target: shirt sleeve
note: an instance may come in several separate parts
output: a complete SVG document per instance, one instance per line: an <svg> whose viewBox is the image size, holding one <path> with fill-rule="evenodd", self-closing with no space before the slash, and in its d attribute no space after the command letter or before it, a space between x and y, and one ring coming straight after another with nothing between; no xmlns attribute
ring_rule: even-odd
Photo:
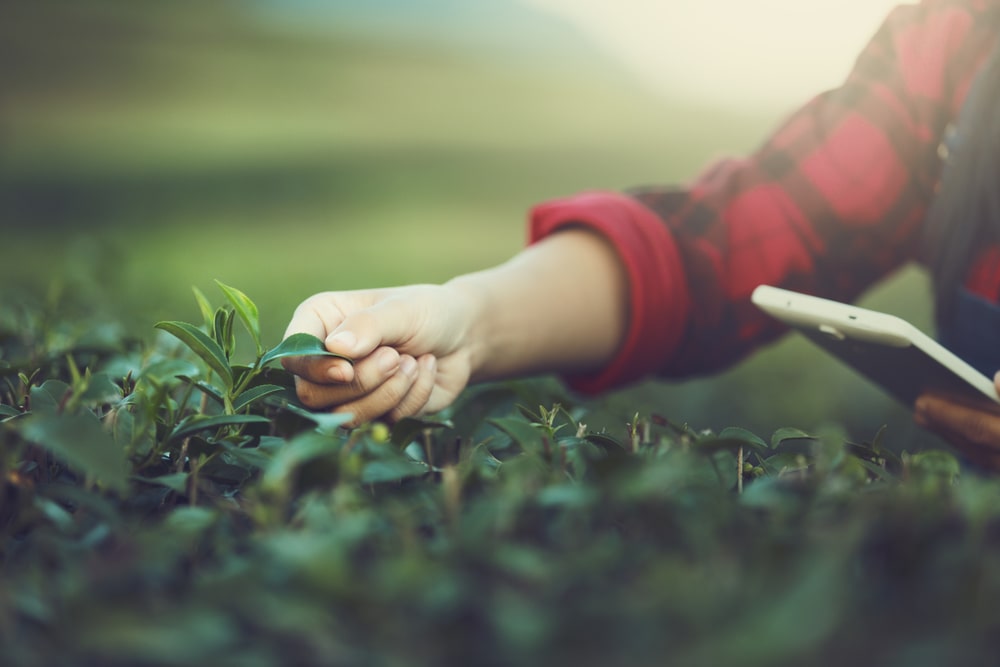
<svg viewBox="0 0 1000 667"><path fill-rule="evenodd" d="M708 373L728 366L786 330L749 302L754 287L767 284L852 302L868 287L918 254L922 223L939 175L938 141L946 125L956 116L974 72L995 41L999 3L982 0L927 0L894 9L869 43L842 86L817 96L790 117L754 152L745 158L719 161L686 186L640 188L623 194L592 192L544 203L532 210L529 241L535 241L568 225L586 225L603 233L614 245L626 267L630 292L628 335L613 360L596 375L569 378L572 387L590 393L611 389L654 374L675 378Z"/></svg>

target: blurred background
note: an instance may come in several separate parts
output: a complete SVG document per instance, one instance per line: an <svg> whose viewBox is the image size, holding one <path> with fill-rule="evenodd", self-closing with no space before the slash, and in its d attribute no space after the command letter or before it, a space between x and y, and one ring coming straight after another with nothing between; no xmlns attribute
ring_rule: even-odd
<svg viewBox="0 0 1000 667"><path fill-rule="evenodd" d="M6 299L30 291L92 300L138 335L150 337L157 319L199 320L191 285L221 303L213 278L240 288L260 305L266 337L277 342L296 303L316 291L441 280L503 260L523 246L526 211L536 202L586 189L684 181L716 157L750 151L783 116L814 94L838 83L892 4L875 0L671 0L249 0L241 2L109 0L11 0L0 4L0 279ZM906 444L915 436L907 413L801 340L790 338L723 376L677 384L649 383L602 399L599 412L616 428L636 411L653 411L702 429L741 425L765 434L783 425L811 429L839 423L860 440L888 422L890 440ZM926 330L929 320L926 277L913 269L870 294L865 304L909 317Z"/></svg>

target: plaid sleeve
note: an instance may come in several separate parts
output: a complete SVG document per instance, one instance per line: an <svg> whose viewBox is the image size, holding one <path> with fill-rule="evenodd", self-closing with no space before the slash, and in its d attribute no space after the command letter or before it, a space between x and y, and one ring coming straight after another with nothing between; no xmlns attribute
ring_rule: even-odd
<svg viewBox="0 0 1000 667"><path fill-rule="evenodd" d="M571 380L575 387L593 393L655 374L678 378L722 369L785 331L749 302L754 287L765 283L849 302L900 265L916 258L921 225L939 175L938 143L945 126L956 116L974 72L994 42L1000 3L987 0L927 0L893 10L856 62L842 86L817 96L785 121L758 150L746 158L718 161L686 187L642 188L623 196L587 194L544 204L533 212L532 241L567 224L583 222L608 234L626 263L631 291L629 335L615 359L598 375Z"/></svg>

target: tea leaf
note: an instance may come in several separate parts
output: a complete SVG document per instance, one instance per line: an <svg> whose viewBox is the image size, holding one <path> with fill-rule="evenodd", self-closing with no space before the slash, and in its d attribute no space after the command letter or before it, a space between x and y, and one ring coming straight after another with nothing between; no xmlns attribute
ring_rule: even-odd
<svg viewBox="0 0 1000 667"><path fill-rule="evenodd" d="M284 357L295 356L328 356L337 357L353 363L351 359L344 356L330 352L326 349L323 341L312 335L304 333L297 333L289 336L276 346L263 355L258 362L258 367L262 367L270 362Z"/></svg>
<svg viewBox="0 0 1000 667"><path fill-rule="evenodd" d="M224 352L218 343L195 326L185 322L177 321L162 321L155 324L156 328L166 331L180 340L196 354L203 359L210 369L216 372L223 381L227 389L233 389L233 377L231 368Z"/></svg>
<svg viewBox="0 0 1000 667"><path fill-rule="evenodd" d="M542 432L527 422L521 419L509 418L488 419L489 423L495 426L505 433L525 451L532 452L539 452L542 448Z"/></svg>
<svg viewBox="0 0 1000 667"><path fill-rule="evenodd" d="M168 440L176 440L206 429L213 429L228 426L242 425L256 423L271 423L267 418L255 415L222 415L210 417L199 416L187 417L180 422L170 435Z"/></svg>
<svg viewBox="0 0 1000 667"><path fill-rule="evenodd" d="M261 480L262 487L271 490L277 490L287 483L295 471L303 464L339 450L343 443L317 433L308 433L295 438L278 451L265 470Z"/></svg>
<svg viewBox="0 0 1000 667"><path fill-rule="evenodd" d="M734 438L748 443L753 447L765 450L769 449L768 444L762 439L750 431L742 428L734 427L729 427L724 429L720 432L719 437L723 439L730 438Z"/></svg>
<svg viewBox="0 0 1000 667"><path fill-rule="evenodd" d="M285 391L285 387L271 384L265 384L248 389L235 398L233 404L233 409L238 412L252 403L265 397L280 392Z"/></svg>
<svg viewBox="0 0 1000 667"><path fill-rule="evenodd" d="M396 445L400 447L404 447L414 440L418 435L426 430L431 429L435 430L454 427L450 420L438 420L427 418L416 418L410 417L399 420L392 428L391 433L391 441Z"/></svg>
<svg viewBox="0 0 1000 667"><path fill-rule="evenodd" d="M207 396L213 399L217 404L221 406L225 405L225 400L221 391L217 388L203 381L196 380L186 375L177 375L178 379L193 386Z"/></svg>
<svg viewBox="0 0 1000 667"><path fill-rule="evenodd" d="M261 338L258 307L247 295L237 289L215 280L216 284L220 287L227 299L231 303L250 334L252 339L256 346L258 356L263 352Z"/></svg>
<svg viewBox="0 0 1000 667"><path fill-rule="evenodd" d="M183 495L187 494L187 481L190 473L184 472L169 474L153 478L137 476L131 477L134 481L166 487L176 493Z"/></svg>
<svg viewBox="0 0 1000 667"><path fill-rule="evenodd" d="M0 404L0 417L15 417L20 415L22 413L18 410L8 405Z"/></svg>
<svg viewBox="0 0 1000 667"><path fill-rule="evenodd" d="M225 307L221 307L215 312L214 325L214 338L223 350L227 359L231 358L234 351L236 342L234 332L234 327L235 311Z"/></svg>
<svg viewBox="0 0 1000 667"><path fill-rule="evenodd" d="M282 407L286 410L314 422L317 426L316 431L323 434L331 434L336 433L337 429L353 419L353 414L347 413L311 412L291 403L286 403Z"/></svg>
<svg viewBox="0 0 1000 667"><path fill-rule="evenodd" d="M815 440L816 437L794 428L780 428L773 433L771 440L771 448L777 448L780 443L786 440Z"/></svg>
<svg viewBox="0 0 1000 667"><path fill-rule="evenodd" d="M426 463L404 459L396 460L379 460L370 462L363 467L361 474L360 481L365 484L371 484L400 481L406 479L425 475L431 470Z"/></svg>
<svg viewBox="0 0 1000 667"><path fill-rule="evenodd" d="M117 446L95 415L88 411L77 415L59 414L34 414L9 423L26 439L37 444L82 473L94 476L116 491L124 491L126 487L125 458L123 450Z"/></svg>
<svg viewBox="0 0 1000 667"><path fill-rule="evenodd" d="M192 287L198 306L203 318L204 323L206 327L211 327L214 321L213 309L209 302L202 292L196 287Z"/></svg>

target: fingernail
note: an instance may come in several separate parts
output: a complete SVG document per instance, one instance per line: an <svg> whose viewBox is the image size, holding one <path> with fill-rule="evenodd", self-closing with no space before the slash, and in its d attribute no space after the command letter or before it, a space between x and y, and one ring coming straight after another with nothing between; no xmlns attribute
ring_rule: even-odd
<svg viewBox="0 0 1000 667"><path fill-rule="evenodd" d="M398 355L389 351L385 351L379 357L378 362L378 368L385 374L391 373L397 368L399 367L400 361Z"/></svg>
<svg viewBox="0 0 1000 667"><path fill-rule="evenodd" d="M336 382L348 382L350 379L347 374L347 370L341 364L335 364L328 369L328 378Z"/></svg>
<svg viewBox="0 0 1000 667"><path fill-rule="evenodd" d="M357 342L357 338L351 331L342 331L327 337L326 342L327 347L334 347L339 350L347 352L352 352Z"/></svg>
<svg viewBox="0 0 1000 667"><path fill-rule="evenodd" d="M410 376L414 375L417 371L417 361L413 357L407 356L400 361L400 369L405 375Z"/></svg>

